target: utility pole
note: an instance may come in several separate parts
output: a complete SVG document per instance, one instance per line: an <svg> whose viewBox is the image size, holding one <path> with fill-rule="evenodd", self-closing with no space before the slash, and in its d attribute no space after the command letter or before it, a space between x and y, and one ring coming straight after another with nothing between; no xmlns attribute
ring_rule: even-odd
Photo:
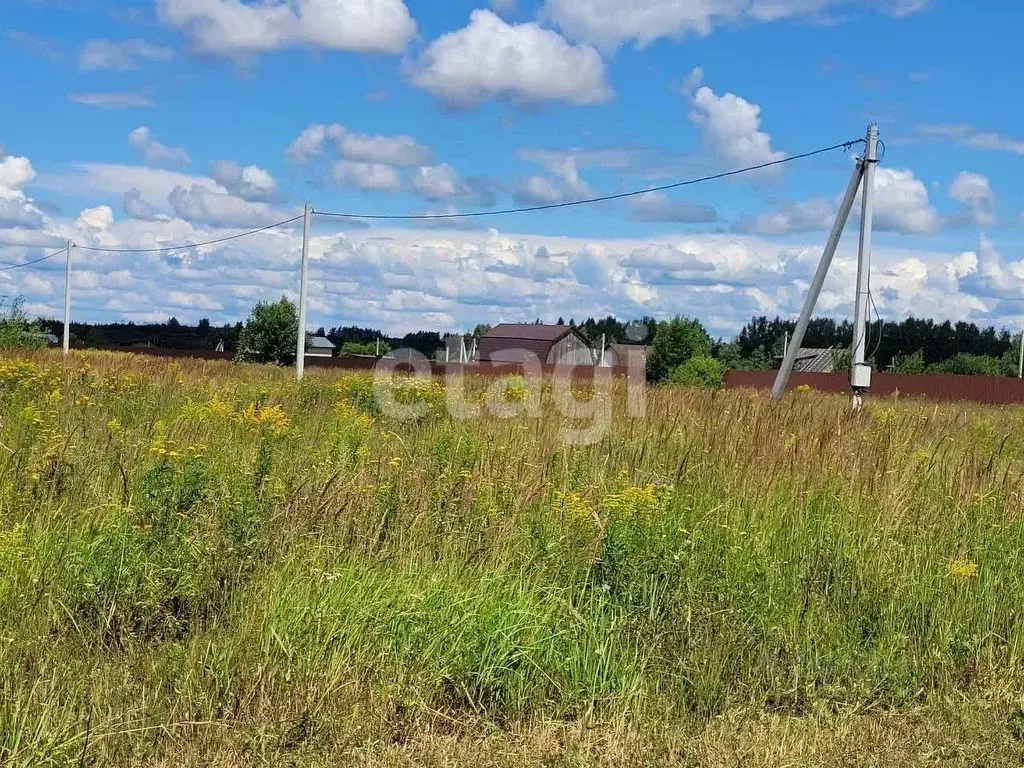
<svg viewBox="0 0 1024 768"><path fill-rule="evenodd" d="M605 356L606 338L606 334L602 333L600 359L599 364L601 367L605 366Z"/></svg>
<svg viewBox="0 0 1024 768"><path fill-rule="evenodd" d="M1018 371L1018 378L1024 378L1024 330L1022 330L1021 336L1020 349L1020 353Z"/></svg>
<svg viewBox="0 0 1024 768"><path fill-rule="evenodd" d="M301 256L299 303L298 310L298 333L296 367L297 377L300 381L303 377L304 371L306 312L308 264L309 231L310 227L311 205L307 202L304 207L303 226L303 236Z"/></svg>
<svg viewBox="0 0 1024 768"><path fill-rule="evenodd" d="M73 244L69 238L66 245L65 297L64 308L64 319L62 349L64 358L67 358L69 354L70 334L70 313L71 291L70 281L71 279L71 256Z"/></svg>
<svg viewBox="0 0 1024 768"><path fill-rule="evenodd" d="M865 162L858 160L839 208L822 256L809 288L797 325L790 340L772 389L771 399L776 402L783 396L794 365L796 356L802 344L805 333L829 268L854 202L864 171Z"/></svg>
<svg viewBox="0 0 1024 768"><path fill-rule="evenodd" d="M862 404L862 395L871 385L871 367L865 363L867 322L870 285L870 271L875 167L877 163L877 144L878 134L877 125L872 123L867 127L866 146L863 164L862 212L858 258L857 283L853 331L854 335L851 370L852 403L854 410L859 410Z"/></svg>
<svg viewBox="0 0 1024 768"><path fill-rule="evenodd" d="M788 331L784 331L783 357L785 357L788 351L789 341L789 336Z"/></svg>

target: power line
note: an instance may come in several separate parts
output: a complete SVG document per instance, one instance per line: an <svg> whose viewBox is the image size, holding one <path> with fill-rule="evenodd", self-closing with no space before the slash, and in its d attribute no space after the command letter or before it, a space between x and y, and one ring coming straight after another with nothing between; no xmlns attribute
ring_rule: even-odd
<svg viewBox="0 0 1024 768"><path fill-rule="evenodd" d="M151 253L172 251L199 247L221 243L237 239L292 223L303 218L301 214L292 218L259 228L223 237L201 242L153 248L111 248L79 245L75 244L73 248L91 251L117 253Z"/></svg>
<svg viewBox="0 0 1024 768"><path fill-rule="evenodd" d="M360 214L312 211L317 215L341 218L375 220L424 220L455 219L492 216L541 211L585 205L633 197L654 192L660 192L751 172L814 156L839 149L847 150L853 145L864 142L864 139L855 139L815 150L739 169L648 188L572 201L489 211L478 211L462 213L394 215L384 214Z"/></svg>
<svg viewBox="0 0 1024 768"><path fill-rule="evenodd" d="M36 259L21 263L8 265L0 267L0 271L6 271L31 266L52 258L58 255L67 253L66 248L64 248Z"/></svg>

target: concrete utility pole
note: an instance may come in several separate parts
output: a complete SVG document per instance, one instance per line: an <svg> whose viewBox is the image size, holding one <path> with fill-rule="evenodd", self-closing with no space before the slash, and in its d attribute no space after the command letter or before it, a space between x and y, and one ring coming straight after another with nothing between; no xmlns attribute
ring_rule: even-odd
<svg viewBox="0 0 1024 768"><path fill-rule="evenodd" d="M839 208L822 256L809 288L797 325L789 342L783 361L774 383L771 395L772 401L777 401L783 396L794 365L797 354L802 345L804 336L823 284L851 210L864 172L864 161L858 160Z"/></svg>
<svg viewBox="0 0 1024 768"><path fill-rule="evenodd" d="M307 285L308 275L308 254L311 205L307 202L304 207L303 226L303 236L301 256L299 303L298 308L298 333L296 367L297 377L300 381L303 377L304 371L305 341Z"/></svg>
<svg viewBox="0 0 1024 768"><path fill-rule="evenodd" d="M70 333L70 313L71 291L70 281L71 279L71 256L73 245L72 241L68 239L66 247L65 295L62 351L65 358L69 355Z"/></svg>
<svg viewBox="0 0 1024 768"><path fill-rule="evenodd" d="M870 271L875 167L877 163L877 144L878 134L877 125L870 124L867 130L865 155L863 161L862 213L858 257L857 283L853 332L854 336L851 367L852 404L855 410L862 406L862 395L871 385L871 368L865 361L870 283Z"/></svg>
<svg viewBox="0 0 1024 768"><path fill-rule="evenodd" d="M1024 331L1023 329L1021 334L1020 351L1018 371L1018 378L1024 378Z"/></svg>

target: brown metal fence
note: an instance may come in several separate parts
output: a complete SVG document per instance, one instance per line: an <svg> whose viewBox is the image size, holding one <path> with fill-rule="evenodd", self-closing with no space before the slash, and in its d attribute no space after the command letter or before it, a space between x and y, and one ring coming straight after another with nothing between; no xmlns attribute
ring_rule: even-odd
<svg viewBox="0 0 1024 768"><path fill-rule="evenodd" d="M877 396L917 397L940 401L968 401L991 404L1024 404L1024 380L1006 377L971 376L948 374L925 374L915 375L873 372L870 394ZM815 391L831 393L846 393L850 391L848 373L803 373L793 372L788 385L790 390L802 385L810 386ZM767 371L728 371L725 377L725 388L771 389L777 371Z"/></svg>

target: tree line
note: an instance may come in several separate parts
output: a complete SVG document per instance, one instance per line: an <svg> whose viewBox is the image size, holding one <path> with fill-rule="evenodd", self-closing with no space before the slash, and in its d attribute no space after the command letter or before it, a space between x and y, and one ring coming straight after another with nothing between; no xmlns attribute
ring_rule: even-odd
<svg viewBox="0 0 1024 768"><path fill-rule="evenodd" d="M933 371L993 375L1016 375L1019 338L1007 330L968 322L935 321L931 319L911 317L899 321L870 324L865 344L869 360L876 369L912 373ZM191 327L172 317L165 323L71 323L71 342L84 346L122 346L147 345L180 349L214 349L221 345L229 353L238 352L246 323L214 325L206 318ZM734 338L713 340L698 320L689 320L707 341L707 349L689 356L714 358L724 369L769 369L782 352L785 338L792 337L797 322L779 317L753 316ZM317 328L316 334L330 338L342 354L385 354L394 349L413 348L430 358L443 346L445 334L430 330L417 330L397 337L375 328L350 325ZM648 317L627 321L610 316L581 320L558 318L557 322L576 328L593 343L641 343L653 345L658 329L670 322ZM851 321L813 317L803 340L803 347L835 349L838 369L846 366L854 334ZM40 320L39 329L61 335L63 326L58 320ZM492 327L482 323L463 335L468 345ZM286 313L294 313L294 307L286 298L279 302L261 302L256 308L277 306ZM667 377L669 369L660 372Z"/></svg>

